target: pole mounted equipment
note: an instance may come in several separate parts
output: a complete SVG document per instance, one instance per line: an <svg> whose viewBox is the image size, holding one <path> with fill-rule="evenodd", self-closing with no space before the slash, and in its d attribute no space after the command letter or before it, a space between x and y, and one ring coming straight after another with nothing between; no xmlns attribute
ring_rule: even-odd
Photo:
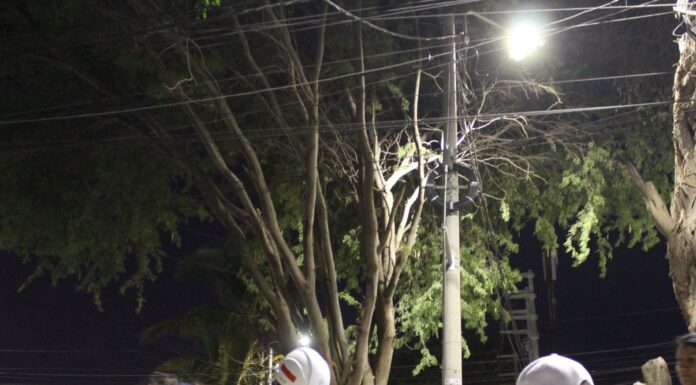
<svg viewBox="0 0 696 385"><path fill-rule="evenodd" d="M463 164L454 162L452 165L452 170L447 170L443 163L438 163L436 167L431 172L426 180L426 195L431 202L440 208L445 208L445 197L437 190L444 191L444 183L445 173L449 171L448 177L456 177L465 179L468 183L468 192L461 200L455 201L447 200L446 208L448 215L462 209L469 205L473 204L480 191L480 185L473 169Z"/></svg>

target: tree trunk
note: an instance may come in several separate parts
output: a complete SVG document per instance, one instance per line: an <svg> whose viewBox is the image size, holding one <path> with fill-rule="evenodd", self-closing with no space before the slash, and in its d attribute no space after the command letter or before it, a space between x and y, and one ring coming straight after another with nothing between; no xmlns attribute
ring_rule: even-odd
<svg viewBox="0 0 696 385"><path fill-rule="evenodd" d="M694 135L696 127L696 102L694 93L696 89L696 43L687 33L679 39L680 56L674 78L673 139L675 155L674 189L672 195L670 211L674 225L668 237L667 257L669 261L670 272L676 297L690 332L696 331L696 160L694 152Z"/></svg>
<svg viewBox="0 0 696 385"><path fill-rule="evenodd" d="M375 381L375 385L387 385L389 377L396 340L395 317L395 311L392 298L380 295L380 305L376 310L376 321L378 337L378 349L374 365Z"/></svg>

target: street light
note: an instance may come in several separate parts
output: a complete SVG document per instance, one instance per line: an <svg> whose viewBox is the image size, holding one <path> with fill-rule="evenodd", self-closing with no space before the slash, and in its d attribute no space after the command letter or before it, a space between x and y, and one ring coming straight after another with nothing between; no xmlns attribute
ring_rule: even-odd
<svg viewBox="0 0 696 385"><path fill-rule="evenodd" d="M543 34L541 28L536 24L529 20L517 22L510 27L506 27L495 21L476 12L470 11L466 15L474 16L488 24L505 31L505 38L509 54L512 59L516 61L520 61L529 56L531 53L544 44Z"/></svg>
<svg viewBox="0 0 696 385"><path fill-rule="evenodd" d="M509 29L508 30L506 38L507 45L510 58L516 61L520 61L524 59L544 44L543 35L540 28L528 22L516 24Z"/></svg>

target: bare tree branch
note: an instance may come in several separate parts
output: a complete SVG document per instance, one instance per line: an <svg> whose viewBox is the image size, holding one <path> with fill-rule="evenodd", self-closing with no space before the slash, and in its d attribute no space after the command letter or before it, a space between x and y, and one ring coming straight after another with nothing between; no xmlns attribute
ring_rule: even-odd
<svg viewBox="0 0 696 385"><path fill-rule="evenodd" d="M666 238L668 238L675 224L662 198L652 182L644 182L640 174L633 164L627 161L625 165L631 178L636 186L639 188L648 211L654 220L658 231Z"/></svg>

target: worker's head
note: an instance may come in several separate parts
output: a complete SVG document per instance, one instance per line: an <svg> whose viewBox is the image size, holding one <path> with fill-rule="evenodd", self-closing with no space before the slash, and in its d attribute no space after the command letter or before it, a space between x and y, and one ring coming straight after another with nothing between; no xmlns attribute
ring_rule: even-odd
<svg viewBox="0 0 696 385"><path fill-rule="evenodd" d="M676 338L676 351L675 355L676 361L675 365L677 374L681 384L684 385L696 385L696 333L690 333Z"/></svg>
<svg viewBox="0 0 696 385"><path fill-rule="evenodd" d="M330 370L328 364L317 351L307 347L302 347L293 350L285 356L283 360L273 369L273 376L275 381L281 385L329 385L330 381Z"/></svg>
<svg viewBox="0 0 696 385"><path fill-rule="evenodd" d="M551 354L537 359L528 364L522 371L518 377L516 384L519 385L594 385L593 381L588 371L579 363L569 358L555 354Z"/></svg>

